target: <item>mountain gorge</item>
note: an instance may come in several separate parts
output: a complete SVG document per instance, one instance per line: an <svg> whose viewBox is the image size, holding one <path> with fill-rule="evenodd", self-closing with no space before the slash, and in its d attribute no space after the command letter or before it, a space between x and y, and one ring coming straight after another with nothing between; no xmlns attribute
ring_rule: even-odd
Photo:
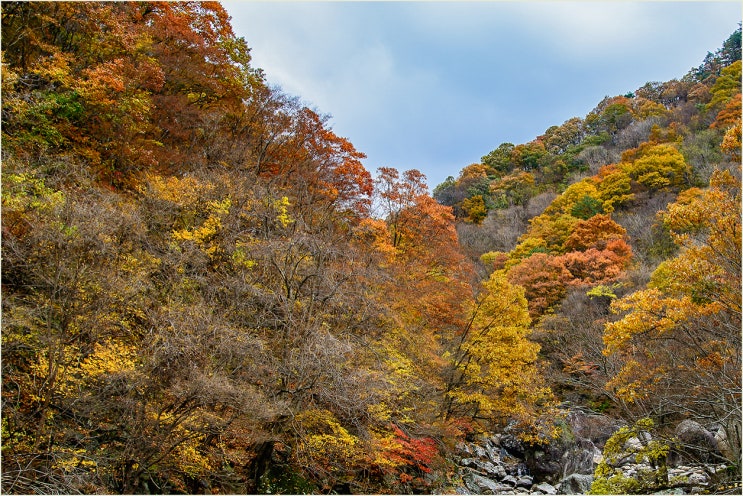
<svg viewBox="0 0 743 496"><path fill-rule="evenodd" d="M681 485L663 468L673 456L724 467L707 485L711 491L739 484L741 419L740 169L741 127L741 29L680 80L648 84L624 96L607 97L585 118L572 118L526 144L503 144L429 193L423 173L382 167L373 175L363 166L364 154L330 128L326 117L267 83L262 70L252 66L248 42L234 35L226 11L216 2L2 2L2 491L8 493L453 493L463 486L458 453L483 437L533 453L576 436L575 412L590 412L610 422L601 463L596 463L592 492L655 492ZM608 462L628 455L652 461L647 477L630 478ZM696 423L717 440L678 434L683 421ZM647 439L653 440L627 449L628 439Z"/></svg>

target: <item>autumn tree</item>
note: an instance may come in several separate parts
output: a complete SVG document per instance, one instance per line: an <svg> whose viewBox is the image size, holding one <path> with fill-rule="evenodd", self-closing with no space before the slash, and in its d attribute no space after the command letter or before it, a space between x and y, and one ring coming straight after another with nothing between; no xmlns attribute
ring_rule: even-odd
<svg viewBox="0 0 743 496"><path fill-rule="evenodd" d="M596 134L605 133L613 139L619 131L628 126L633 121L633 116L631 102L627 97L618 96L616 97L607 97L591 112L585 118L584 125L591 133Z"/></svg>
<svg viewBox="0 0 743 496"><path fill-rule="evenodd" d="M665 144L653 145L650 141L631 153L627 153L625 157L631 157L631 162L622 167L631 178L640 184L652 190L657 190L669 187L679 187L687 183L690 170L682 155L675 147Z"/></svg>
<svg viewBox="0 0 743 496"><path fill-rule="evenodd" d="M740 210L738 182L727 172L715 172L709 190L687 190L667 210L665 220L682 250L679 255L661 264L654 273L647 289L638 291L615 302L612 307L622 315L620 319L607 325L605 337L606 353L620 356L625 364L608 385L638 415L688 415L704 424L718 423L729 444L726 456L731 461L737 460L740 452L738 437L741 416L740 403L740 300Z"/></svg>
<svg viewBox="0 0 743 496"><path fill-rule="evenodd" d="M712 96L711 100L707 105L707 109L714 110L720 109L737 94L741 92L741 60L737 60L722 70L720 75L716 80L714 85L709 89Z"/></svg>
<svg viewBox="0 0 743 496"><path fill-rule="evenodd" d="M384 209L387 229L384 233L390 250L389 262L396 275L395 280L385 284L381 294L396 296L392 306L396 331L385 337L387 351L395 368L406 376L400 378L420 384L416 389L424 385L434 397L441 394L443 387L444 350L451 335L463 326L464 310L462 306L469 300L462 295L470 295L469 279L471 275L469 265L459 251L453 215L450 208L440 205L428 195L420 173L416 170L403 172L402 178L396 169L381 169L377 182L381 205ZM434 400L431 412L439 408ZM421 377L428 377L428 381L420 381Z"/></svg>
<svg viewBox="0 0 743 496"><path fill-rule="evenodd" d="M585 220L579 221L573 228L564 245L565 251L584 251L590 248L605 249L610 245L612 241L623 240L626 235L626 230L621 226L615 222L607 215L597 214Z"/></svg>
<svg viewBox="0 0 743 496"><path fill-rule="evenodd" d="M487 155L483 156L481 160L483 164L488 166L502 174L508 173L512 171L515 165L512 155L515 145L511 143L503 143Z"/></svg>
<svg viewBox="0 0 743 496"><path fill-rule="evenodd" d="M466 199L462 203L462 208L467 214L466 221L476 224L480 224L487 215L487 208L482 195L476 195Z"/></svg>
<svg viewBox="0 0 743 496"><path fill-rule="evenodd" d="M535 318L544 313L556 304L565 296L567 284L574 278L565 266L564 262L560 257L556 257L543 253L535 253L508 271L508 280L513 284L521 286L525 289L525 294L529 304L530 315Z"/></svg>
<svg viewBox="0 0 743 496"><path fill-rule="evenodd" d="M476 300L467 325L454 341L451 353L452 366L447 388L446 416L465 416L492 424L502 424L512 419L517 419L523 429L536 439L540 433L537 427L540 407L547 406L550 395L539 374L537 364L538 345L528 339L530 319L523 288L509 283L503 271L495 271L483 285L483 290Z"/></svg>
<svg viewBox="0 0 743 496"><path fill-rule="evenodd" d="M522 205L534 194L535 178L532 173L524 171L514 171L514 172L495 180L490 183L490 191L494 202L498 207L503 208L513 205Z"/></svg>
<svg viewBox="0 0 743 496"><path fill-rule="evenodd" d="M5 53L9 83L19 96L4 101L5 143L23 148L24 143L59 149L60 145L71 149L109 182L128 183L124 176L141 169L156 166L184 166L183 154L205 146L209 142L202 140L207 113L205 107L241 101L248 96L245 90L246 79L256 78L250 73L248 49L243 40L235 39L223 7L209 2L170 4L9 4L3 7L3 47L13 47Z"/></svg>

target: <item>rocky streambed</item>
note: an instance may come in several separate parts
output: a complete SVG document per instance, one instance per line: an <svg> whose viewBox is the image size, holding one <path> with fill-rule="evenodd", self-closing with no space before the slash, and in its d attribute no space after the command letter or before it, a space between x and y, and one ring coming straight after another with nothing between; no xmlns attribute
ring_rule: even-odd
<svg viewBox="0 0 743 496"><path fill-rule="evenodd" d="M499 434L483 436L469 442L461 443L457 448L458 478L460 482L453 490L458 494L584 494L589 492L594 479L594 470L603 459L602 450L605 443L614 432L621 427L621 423L609 417L580 411L572 411L566 416L568 434L549 446L537 448L526 446L512 434ZM698 494L709 493L716 475L725 470L725 464L698 463L677 458L668 467L668 477L671 488L662 490L658 494ZM642 474L654 470L648 463L638 463L633 456L612 464L624 477L639 478Z"/></svg>

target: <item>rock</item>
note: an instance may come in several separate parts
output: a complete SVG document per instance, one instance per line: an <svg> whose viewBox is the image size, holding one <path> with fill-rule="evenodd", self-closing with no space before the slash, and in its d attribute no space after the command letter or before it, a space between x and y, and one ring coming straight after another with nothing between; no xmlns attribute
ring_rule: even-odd
<svg viewBox="0 0 743 496"><path fill-rule="evenodd" d="M562 472L562 461L564 453L567 451L567 447L562 443L555 443L534 450L530 449L525 452L526 462L530 473L541 480L554 480L558 479Z"/></svg>
<svg viewBox="0 0 743 496"><path fill-rule="evenodd" d="M521 487L530 488L533 484L533 478L530 476L526 475L517 479L516 483L516 487Z"/></svg>
<svg viewBox="0 0 743 496"><path fill-rule="evenodd" d="M501 478L501 482L505 484L507 484L511 487L516 487L518 480L517 478L511 475L507 475L506 477Z"/></svg>
<svg viewBox="0 0 743 496"><path fill-rule="evenodd" d="M477 457L484 458L488 458L488 453L484 447L478 445L474 445L473 448L474 453Z"/></svg>
<svg viewBox="0 0 743 496"><path fill-rule="evenodd" d="M641 431L638 436L634 436L630 438L625 442L624 447L624 451L638 451L648 444L648 442L652 440L652 436L647 431Z"/></svg>
<svg viewBox="0 0 743 496"><path fill-rule="evenodd" d="M508 475L505 469L506 468L501 465L496 465L496 470L498 470L498 472L495 476L500 480L504 480Z"/></svg>
<svg viewBox="0 0 743 496"><path fill-rule="evenodd" d="M727 434L725 429L722 425L715 434L714 438L719 452L728 459L733 460L735 455L729 443Z"/></svg>
<svg viewBox="0 0 743 496"><path fill-rule="evenodd" d="M504 467L492 463L487 461L483 461L477 460L475 463L476 468L481 471L498 479L503 479L507 475Z"/></svg>
<svg viewBox="0 0 743 496"><path fill-rule="evenodd" d="M493 445L489 442L485 444L485 449L487 452L487 457L491 462L495 463L499 463L501 459L500 454L500 447Z"/></svg>
<svg viewBox="0 0 743 496"><path fill-rule="evenodd" d="M462 442L463 443L459 443L456 447L457 451L463 454L470 455L472 454L469 444Z"/></svg>
<svg viewBox="0 0 743 496"><path fill-rule="evenodd" d="M494 481L485 477L473 473L470 473L464 476L463 480L468 489L472 490L476 494L501 494L505 491L510 491L512 487Z"/></svg>
<svg viewBox="0 0 743 496"><path fill-rule="evenodd" d="M699 472L694 472L688 476L688 483L692 485L705 485L709 482L709 478L706 474Z"/></svg>
<svg viewBox="0 0 743 496"><path fill-rule="evenodd" d="M714 435L697 422L687 419L679 423L673 433L681 446L669 456L669 464L674 465L678 463L698 461L705 463L709 461L712 454L717 452L717 443Z"/></svg>
<svg viewBox="0 0 743 496"><path fill-rule="evenodd" d="M636 466L637 465L630 465L622 467L622 472L624 476L629 477L634 477L636 476L638 472Z"/></svg>
<svg viewBox="0 0 743 496"><path fill-rule="evenodd" d="M589 492L594 479L593 475L581 474L572 474L562 480L558 487L559 494L585 494Z"/></svg>
<svg viewBox="0 0 743 496"><path fill-rule="evenodd" d="M544 494L553 495L557 494L557 489L549 483L543 482L536 485L531 488L532 491L538 491Z"/></svg>
<svg viewBox="0 0 743 496"><path fill-rule="evenodd" d="M522 442L515 436L510 434L505 435L501 436L500 442L500 446L506 450L509 454L518 458L524 458L524 447Z"/></svg>
<svg viewBox="0 0 743 496"><path fill-rule="evenodd" d="M561 469L561 475L563 479L568 476L574 473L581 474L593 474L596 467L600 462L602 458L602 453L589 439L579 439L576 446L570 449L564 453L560 461Z"/></svg>
<svg viewBox="0 0 743 496"><path fill-rule="evenodd" d="M566 420L572 432L575 437L589 440L601 450L611 435L615 432L624 424L620 421L605 415L588 413L578 410L572 410L567 415Z"/></svg>
<svg viewBox="0 0 743 496"><path fill-rule="evenodd" d="M460 466L466 467L477 468L478 460L475 458L462 458L459 463Z"/></svg>
<svg viewBox="0 0 743 496"><path fill-rule="evenodd" d="M714 436L698 422L688 419L687 419L680 422L677 426L674 433L677 438L682 442L691 444L697 442L706 442L710 443Z"/></svg>

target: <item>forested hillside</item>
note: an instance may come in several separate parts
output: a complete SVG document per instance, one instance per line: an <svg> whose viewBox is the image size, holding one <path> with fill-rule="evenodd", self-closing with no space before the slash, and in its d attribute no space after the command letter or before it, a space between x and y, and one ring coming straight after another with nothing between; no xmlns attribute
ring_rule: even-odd
<svg viewBox="0 0 743 496"><path fill-rule="evenodd" d="M651 417L659 437L685 418L728 436L712 456L729 467L726 480L740 479L740 139L740 30L680 81L650 83L632 94L605 99L586 119L575 118L524 145L504 144L429 194L422 173L381 167L373 178L350 140L335 134L322 114L267 83L261 70L252 66L248 41L235 37L224 9L216 2L2 2L2 491L6 493L451 493L458 477L450 455L458 444L484 433L507 432L527 446L544 446L565 435L566 400L630 422Z"/></svg>
<svg viewBox="0 0 743 496"><path fill-rule="evenodd" d="M501 273L510 283L524 288L532 323L530 339L538 343L549 372L549 385L558 398L631 421L650 419L658 434L672 444L675 425L690 418L718 434L718 444L740 472L741 406L741 33L740 28L714 53L678 80L648 83L627 95L607 97L584 118L574 117L525 144L504 143L434 189L434 198L454 209L461 246L482 274ZM628 485L596 489L635 493Z"/></svg>

